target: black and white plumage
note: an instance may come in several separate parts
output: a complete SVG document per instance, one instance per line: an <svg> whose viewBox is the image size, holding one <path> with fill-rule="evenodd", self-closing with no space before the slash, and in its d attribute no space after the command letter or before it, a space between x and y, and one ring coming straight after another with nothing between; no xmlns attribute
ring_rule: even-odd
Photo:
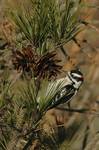
<svg viewBox="0 0 99 150"><path fill-rule="evenodd" d="M69 72L68 72L66 77L58 80L57 81L58 83L61 79L62 82L62 80L66 81L63 86L60 90L55 96L53 99L51 104L49 108L48 109L54 108L55 107L61 104L70 102L71 98L76 94L80 87L83 82L84 78L83 80L83 74L78 70L73 70Z"/></svg>

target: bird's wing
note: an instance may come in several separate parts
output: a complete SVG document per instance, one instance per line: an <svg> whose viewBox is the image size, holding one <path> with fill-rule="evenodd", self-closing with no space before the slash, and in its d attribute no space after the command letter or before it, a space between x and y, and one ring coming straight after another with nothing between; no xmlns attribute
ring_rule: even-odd
<svg viewBox="0 0 99 150"><path fill-rule="evenodd" d="M72 85L67 85L63 87L55 96L52 100L52 102L50 106L50 109L55 107L59 105L60 104L68 102L72 97L74 94L75 96L75 87L74 89Z"/></svg>

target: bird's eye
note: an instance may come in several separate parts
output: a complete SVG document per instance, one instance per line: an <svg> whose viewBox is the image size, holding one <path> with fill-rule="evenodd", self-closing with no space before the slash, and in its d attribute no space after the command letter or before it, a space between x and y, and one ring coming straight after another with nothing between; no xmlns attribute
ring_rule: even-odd
<svg viewBox="0 0 99 150"><path fill-rule="evenodd" d="M71 74L74 79L78 78L75 76L75 75Z"/></svg>
<svg viewBox="0 0 99 150"><path fill-rule="evenodd" d="M80 78L75 77L76 80L79 81L80 81Z"/></svg>

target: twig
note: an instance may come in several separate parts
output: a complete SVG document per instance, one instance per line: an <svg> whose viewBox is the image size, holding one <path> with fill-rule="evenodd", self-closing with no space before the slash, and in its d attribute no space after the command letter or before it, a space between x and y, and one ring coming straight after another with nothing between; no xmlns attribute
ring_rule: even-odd
<svg viewBox="0 0 99 150"><path fill-rule="evenodd" d="M60 109L59 110L71 112L84 114L87 113L90 115L98 115L99 117L99 111L98 113L93 111L94 110L86 109L88 108L76 109L69 108L71 109L66 108L56 107L56 109Z"/></svg>
<svg viewBox="0 0 99 150"><path fill-rule="evenodd" d="M67 111L77 113L84 113L89 111L89 109L85 108L79 109L75 109L69 108L71 109L65 108L57 107L55 108L63 111Z"/></svg>
<svg viewBox="0 0 99 150"><path fill-rule="evenodd" d="M78 47L81 48L81 46L77 39L75 38L73 38L73 40Z"/></svg>
<svg viewBox="0 0 99 150"><path fill-rule="evenodd" d="M82 150L84 150L86 146L89 133L88 130L89 132L89 125L86 126L85 134L82 145Z"/></svg>
<svg viewBox="0 0 99 150"><path fill-rule="evenodd" d="M69 57L62 44L60 47L60 48L65 57L68 59Z"/></svg>
<svg viewBox="0 0 99 150"><path fill-rule="evenodd" d="M99 29L90 23L86 21L82 21L80 22L86 26L89 26L90 27L99 33Z"/></svg>

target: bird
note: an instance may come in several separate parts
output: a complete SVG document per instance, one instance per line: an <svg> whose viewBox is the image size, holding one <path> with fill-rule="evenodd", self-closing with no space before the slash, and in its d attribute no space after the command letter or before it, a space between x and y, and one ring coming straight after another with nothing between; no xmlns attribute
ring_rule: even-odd
<svg viewBox="0 0 99 150"><path fill-rule="evenodd" d="M66 77L62 78L57 80L57 83L61 81L65 81L64 84L60 90L56 93L51 102L49 108L48 106L48 110L56 107L60 105L61 104L67 103L70 109L70 102L73 96L76 95L76 94L81 86L84 80L84 77L82 73L79 69L73 69L75 70L68 71Z"/></svg>

